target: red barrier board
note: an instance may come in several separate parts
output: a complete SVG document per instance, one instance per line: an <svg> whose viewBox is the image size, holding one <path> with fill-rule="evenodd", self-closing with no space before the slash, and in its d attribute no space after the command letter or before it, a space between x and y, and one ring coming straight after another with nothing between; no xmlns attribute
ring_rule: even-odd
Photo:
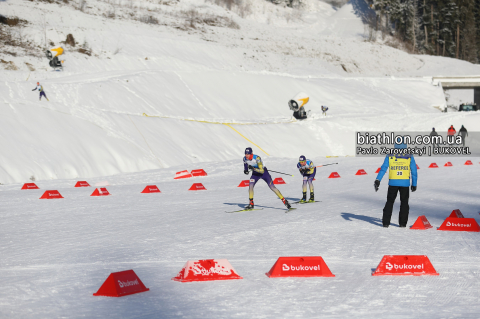
<svg viewBox="0 0 480 319"><path fill-rule="evenodd" d="M202 190L206 190L206 189L202 183L196 183L192 184L192 185L189 190L192 191Z"/></svg>
<svg viewBox="0 0 480 319"><path fill-rule="evenodd" d="M472 160L467 160L464 165L472 165L474 164L470 161Z"/></svg>
<svg viewBox="0 0 480 319"><path fill-rule="evenodd" d="M78 181L75 185L74 187L90 187L89 183L85 181Z"/></svg>
<svg viewBox="0 0 480 319"><path fill-rule="evenodd" d="M380 166L376 171L375 173L379 173L381 169Z"/></svg>
<svg viewBox="0 0 480 319"><path fill-rule="evenodd" d="M274 179L273 184L286 184L286 182L282 179L284 178L278 177Z"/></svg>
<svg viewBox="0 0 480 319"><path fill-rule="evenodd" d="M417 165L416 163L416 168L419 169L418 163Z"/></svg>
<svg viewBox="0 0 480 319"><path fill-rule="evenodd" d="M244 180L242 181L241 181L239 185L236 187L248 187L249 185L249 180Z"/></svg>
<svg viewBox="0 0 480 319"><path fill-rule="evenodd" d="M271 278L274 277L335 277L330 270L324 261L322 257L318 256L313 257L279 257L277 261L266 275Z"/></svg>
<svg viewBox="0 0 480 319"><path fill-rule="evenodd" d="M196 176L207 176L207 173L202 169L191 170L191 175L195 177Z"/></svg>
<svg viewBox="0 0 480 319"><path fill-rule="evenodd" d="M227 259L207 259L209 260L188 261L176 277L172 278L172 280L183 282L202 281L222 280L243 279L235 271Z"/></svg>
<svg viewBox="0 0 480 319"><path fill-rule="evenodd" d="M367 175L366 171L364 169L360 169L360 171L359 169L355 175Z"/></svg>
<svg viewBox="0 0 480 319"><path fill-rule="evenodd" d="M340 178L340 175L336 172L332 172L329 176L328 178Z"/></svg>
<svg viewBox="0 0 480 319"><path fill-rule="evenodd" d="M156 185L147 185L143 191L140 193L161 193L161 192Z"/></svg>
<svg viewBox="0 0 480 319"><path fill-rule="evenodd" d="M416 221L410 228L411 229L416 229L423 230L432 228L431 224L430 224L425 215L421 215L423 216L419 216Z"/></svg>
<svg viewBox="0 0 480 319"><path fill-rule="evenodd" d="M39 189L39 187L34 183L26 183L22 186L21 190L30 189Z"/></svg>
<svg viewBox="0 0 480 319"><path fill-rule="evenodd" d="M92 294L95 296L120 297L147 291L149 291L133 270L127 270L125 271L111 273L96 293Z"/></svg>
<svg viewBox="0 0 480 319"><path fill-rule="evenodd" d="M438 230L447 231L459 231L476 232L480 232L480 228L478 224L474 218L458 218L448 217L438 229Z"/></svg>
<svg viewBox="0 0 480 319"><path fill-rule="evenodd" d="M458 209L454 209L456 210L453 210L451 214L450 213L449 217L458 218L464 218L464 217L460 210Z"/></svg>
<svg viewBox="0 0 480 319"><path fill-rule="evenodd" d="M439 275L434 268L427 256L423 255L385 255L382 259L372 276L408 276L435 275Z"/></svg>
<svg viewBox="0 0 480 319"><path fill-rule="evenodd" d="M95 191L89 196L106 196L111 195L106 188L96 188Z"/></svg>
<svg viewBox="0 0 480 319"><path fill-rule="evenodd" d="M189 170L183 170L185 171L176 172L176 174L174 178L175 179L191 178L193 176L187 171Z"/></svg>
<svg viewBox="0 0 480 319"><path fill-rule="evenodd" d="M450 167L454 165L450 162L448 162L443 166L448 167Z"/></svg>
<svg viewBox="0 0 480 319"><path fill-rule="evenodd" d="M39 198L42 199L51 199L64 198L59 192L58 190L48 190Z"/></svg>
<svg viewBox="0 0 480 319"><path fill-rule="evenodd" d="M429 168L438 168L438 165L435 163L431 163L429 166Z"/></svg>

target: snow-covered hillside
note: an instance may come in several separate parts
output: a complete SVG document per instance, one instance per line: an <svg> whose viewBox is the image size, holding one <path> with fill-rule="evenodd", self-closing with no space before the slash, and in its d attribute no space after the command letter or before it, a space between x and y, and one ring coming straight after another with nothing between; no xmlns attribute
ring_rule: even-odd
<svg viewBox="0 0 480 319"><path fill-rule="evenodd" d="M18 17L29 22L22 30L24 37L42 46L46 34L47 41L57 45L71 32L79 44L75 47L66 45L64 72L52 72L47 65L47 60L26 55L7 56L21 70L0 72L2 108L2 148L9 151L0 155L0 182L7 183L62 178L85 178L209 161L234 159L241 155L245 146L252 146L264 156L297 157L307 149L312 156L353 156L354 131L359 130L406 130L415 131L444 130L451 124L464 125L470 130L478 129L478 114L442 114L434 107L444 107L445 101L442 89L432 85L428 75L476 73L479 67L458 60L411 55L384 45L365 41L361 15L366 6L359 0L354 0L338 10L323 2L308 2L304 11L282 8L260 0L250 2L251 12L240 18L238 9L230 11L209 2L189 0L166 4L139 1L135 3L90 1L79 11L81 1L56 4L25 1L3 1L5 15ZM310 95L310 118L302 122L293 120L287 101L301 90ZM236 22L241 28L207 26L197 21L194 28L185 24L188 9L204 16L224 17ZM37 81L41 82L50 101L38 101L38 92L31 92ZM148 13L163 23L149 24L138 21ZM81 44L92 52L91 57L76 51ZM330 109L326 118L321 116L320 105L327 105ZM116 18L107 18L112 7Z"/></svg>

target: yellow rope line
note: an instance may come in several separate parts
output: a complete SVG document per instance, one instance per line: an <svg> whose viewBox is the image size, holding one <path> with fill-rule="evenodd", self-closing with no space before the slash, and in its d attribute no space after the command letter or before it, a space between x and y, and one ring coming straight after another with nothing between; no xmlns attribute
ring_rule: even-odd
<svg viewBox="0 0 480 319"><path fill-rule="evenodd" d="M285 122L269 123L265 122L255 123L256 122L244 123L224 122L204 121L205 120L186 119L176 118L165 116L152 116L148 115L145 113L141 114L146 117L151 117L164 118L180 120L185 121L191 121L195 122L213 124L234 125L257 125L276 124L280 124L291 123L296 122L296 120L292 120Z"/></svg>
<svg viewBox="0 0 480 319"><path fill-rule="evenodd" d="M254 145L264 152L268 157L270 155L259 146L253 142L243 135L238 131L228 124L226 123L221 123L229 127L241 136Z"/></svg>

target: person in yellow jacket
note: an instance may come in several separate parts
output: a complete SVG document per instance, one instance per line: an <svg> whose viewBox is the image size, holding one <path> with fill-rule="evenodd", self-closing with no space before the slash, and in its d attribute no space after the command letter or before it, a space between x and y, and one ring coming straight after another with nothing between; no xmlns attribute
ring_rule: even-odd
<svg viewBox="0 0 480 319"><path fill-rule="evenodd" d="M409 211L409 186L412 192L415 192L417 188L417 169L414 157L410 155L387 155L374 183L375 192L379 189L380 183L388 168L389 172L389 184L386 203L383 210L383 217L382 219L383 227L389 227L394 203L398 192L400 193L400 199L399 226L403 228L407 226ZM407 148L406 144L395 144L395 149L405 149ZM412 180L411 187L410 186L410 179Z"/></svg>

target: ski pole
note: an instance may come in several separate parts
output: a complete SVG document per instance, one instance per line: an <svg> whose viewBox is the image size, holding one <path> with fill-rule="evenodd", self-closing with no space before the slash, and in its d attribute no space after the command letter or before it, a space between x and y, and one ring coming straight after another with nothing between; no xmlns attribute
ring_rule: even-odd
<svg viewBox="0 0 480 319"><path fill-rule="evenodd" d="M294 176L295 175L280 172L275 171L271 170L267 170L270 172L272 172L286 175L290 176Z"/></svg>
<svg viewBox="0 0 480 319"><path fill-rule="evenodd" d="M330 165L339 164L337 163L330 163L328 164L321 165L319 166L315 166L317 167L321 167Z"/></svg>

